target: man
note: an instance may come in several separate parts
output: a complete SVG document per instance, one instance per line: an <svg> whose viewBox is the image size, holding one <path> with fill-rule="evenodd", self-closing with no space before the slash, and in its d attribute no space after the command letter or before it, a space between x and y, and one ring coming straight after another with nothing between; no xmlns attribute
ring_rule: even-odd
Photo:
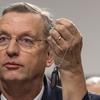
<svg viewBox="0 0 100 100"><path fill-rule="evenodd" d="M88 94L87 92L83 71L82 69L81 58L82 38L80 34L80 33L72 22L68 20L63 18L59 19L54 22L53 21L48 15L46 12L37 7L27 3L18 3L9 7L4 10L0 19L0 57L1 55L0 64L0 69L1 91L1 100L56 100L88 100L90 99L88 98L93 96L94 97L89 100L99 100L100 98L99 96L96 96ZM45 77L44 73L45 67L50 66L54 61L57 66L55 70L52 76L53 76L51 84L49 84L49 80ZM59 70L60 74L62 89L62 93L60 88L54 84L57 76L57 70ZM95 99L95 97L97 98L99 99Z"/></svg>

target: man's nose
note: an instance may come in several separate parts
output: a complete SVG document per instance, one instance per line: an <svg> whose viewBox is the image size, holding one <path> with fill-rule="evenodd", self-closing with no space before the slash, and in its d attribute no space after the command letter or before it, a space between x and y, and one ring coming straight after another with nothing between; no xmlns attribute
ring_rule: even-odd
<svg viewBox="0 0 100 100"><path fill-rule="evenodd" d="M19 55L19 49L20 49L16 41L16 39L12 39L9 43L8 48L7 46L6 52L9 57L15 57Z"/></svg>

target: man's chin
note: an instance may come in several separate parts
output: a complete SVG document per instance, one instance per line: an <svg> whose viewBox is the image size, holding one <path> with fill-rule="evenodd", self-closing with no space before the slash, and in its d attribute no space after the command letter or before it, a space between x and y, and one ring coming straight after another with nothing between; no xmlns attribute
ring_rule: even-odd
<svg viewBox="0 0 100 100"><path fill-rule="evenodd" d="M0 76L1 80L10 81L18 81L25 80L25 76L21 74L22 75L19 75L15 73L11 74L13 73L6 73Z"/></svg>

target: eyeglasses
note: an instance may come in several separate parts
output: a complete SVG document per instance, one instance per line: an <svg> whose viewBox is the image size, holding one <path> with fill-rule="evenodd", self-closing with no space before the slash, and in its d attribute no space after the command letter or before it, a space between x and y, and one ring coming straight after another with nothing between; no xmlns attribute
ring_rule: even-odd
<svg viewBox="0 0 100 100"><path fill-rule="evenodd" d="M26 36L28 35L18 37L14 36L12 37L4 34L0 34L0 51L4 49L8 48L8 46L9 46L11 41L16 41L16 42L22 51L29 52L29 53L33 51L33 49L39 46L40 45L39 42L42 42L47 40L45 39L36 39L31 36Z"/></svg>

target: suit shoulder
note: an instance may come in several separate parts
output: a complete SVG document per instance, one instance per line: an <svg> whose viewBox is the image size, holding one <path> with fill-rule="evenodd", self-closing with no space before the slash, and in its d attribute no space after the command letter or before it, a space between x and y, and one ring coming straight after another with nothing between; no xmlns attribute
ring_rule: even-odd
<svg viewBox="0 0 100 100"><path fill-rule="evenodd" d="M88 92L87 92L82 100L100 100L100 95L95 94Z"/></svg>
<svg viewBox="0 0 100 100"><path fill-rule="evenodd" d="M88 93L90 100L100 100L100 95L99 95L92 93Z"/></svg>

